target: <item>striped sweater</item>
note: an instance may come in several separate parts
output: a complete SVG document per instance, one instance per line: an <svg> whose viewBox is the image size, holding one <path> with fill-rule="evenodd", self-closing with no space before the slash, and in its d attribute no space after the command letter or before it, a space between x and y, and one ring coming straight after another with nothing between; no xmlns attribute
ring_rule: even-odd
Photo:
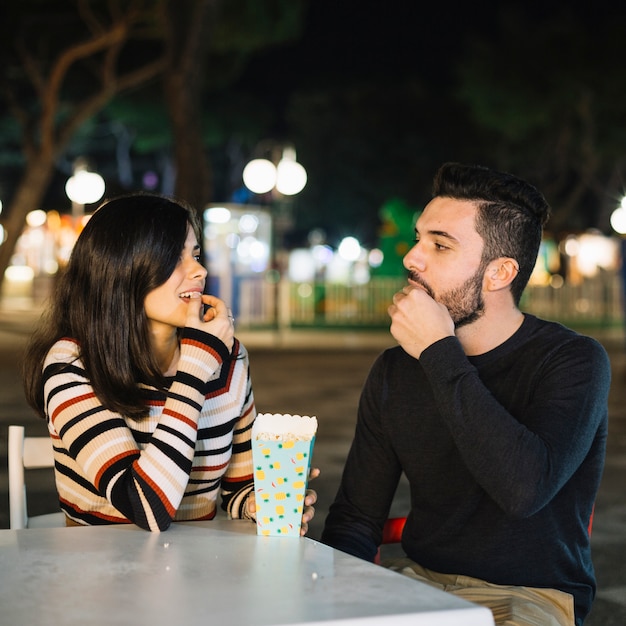
<svg viewBox="0 0 626 626"><path fill-rule="evenodd" d="M211 519L216 515L217 495L221 491L222 507L233 518L244 517L244 503L253 488L251 442L251 429L256 414L249 372L248 353L236 339L233 352L238 358L229 358L225 345L213 336L202 331L186 328L183 332L178 370L166 392L143 385L150 416L140 419L131 419L106 409L97 398L82 366L77 343L70 339L61 339L50 349L44 364L44 389L48 426L54 449L56 484L62 509L71 520L84 525L132 523L151 531L166 530L173 520L182 521Z"/></svg>

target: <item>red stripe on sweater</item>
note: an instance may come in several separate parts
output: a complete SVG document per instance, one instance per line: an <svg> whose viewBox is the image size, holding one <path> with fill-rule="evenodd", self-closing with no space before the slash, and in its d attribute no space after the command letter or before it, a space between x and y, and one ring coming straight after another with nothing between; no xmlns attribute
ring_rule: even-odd
<svg viewBox="0 0 626 626"><path fill-rule="evenodd" d="M240 476L227 478L225 477L223 478L223 482L226 483L233 483L244 482L249 481L253 479L253 474L247 474L249 475L244 475Z"/></svg>
<svg viewBox="0 0 626 626"><path fill-rule="evenodd" d="M163 410L163 414L166 414L184 423L194 429L197 429L197 423L183 414L182 414L167 408Z"/></svg>
<svg viewBox="0 0 626 626"><path fill-rule="evenodd" d="M97 489L100 489L100 482L104 473L110 468L114 465L116 465L119 461L129 457L133 457L138 458L140 453L136 450L129 450L121 453L110 459L107 463L100 467L99 471L96 475L94 483Z"/></svg>
<svg viewBox="0 0 626 626"><path fill-rule="evenodd" d="M229 392L236 364L236 360L232 360L229 367L224 385L220 388L216 390L212 393L207 394L205 398L213 398L218 396ZM228 364L224 363L222 367L224 367Z"/></svg>
<svg viewBox="0 0 626 626"><path fill-rule="evenodd" d="M193 466L192 468L192 472L207 471L213 471L223 469L223 468L228 466L230 461L219 465L213 466Z"/></svg>
<svg viewBox="0 0 626 626"><path fill-rule="evenodd" d="M242 414L241 419L246 418L250 415L251 412L255 409L255 405L254 404L250 404L245 412ZM251 424L244 425L244 429L250 427ZM239 432L241 431L237 431L235 432Z"/></svg>
<svg viewBox="0 0 626 626"><path fill-rule="evenodd" d="M95 397L95 393L92 392L79 396L74 397L60 404L56 409L51 416L51 420L54 425L54 420L55 420L59 413L70 407L79 403L85 400L91 399Z"/></svg>
<svg viewBox="0 0 626 626"><path fill-rule="evenodd" d="M164 492L147 474L146 475L137 463L135 463L135 468L137 473L148 485L156 495L167 511L171 518L173 518L176 512L176 510L169 501Z"/></svg>
<svg viewBox="0 0 626 626"><path fill-rule="evenodd" d="M59 498L60 503L78 514L86 515L90 515L106 521L110 523L132 523L126 517L122 516L117 517L109 515L102 514L101 512L90 510L84 510L79 507L74 503L69 501L62 498Z"/></svg>
<svg viewBox="0 0 626 626"><path fill-rule="evenodd" d="M196 521L210 520L214 519L217 513L217 509L214 509L211 513L204 516L201 516L193 519Z"/></svg>
<svg viewBox="0 0 626 626"><path fill-rule="evenodd" d="M187 338L183 338L180 344L186 344L201 350L208 353L212 355L216 360L221 361L221 358L218 352L212 347L202 343L198 341Z"/></svg>

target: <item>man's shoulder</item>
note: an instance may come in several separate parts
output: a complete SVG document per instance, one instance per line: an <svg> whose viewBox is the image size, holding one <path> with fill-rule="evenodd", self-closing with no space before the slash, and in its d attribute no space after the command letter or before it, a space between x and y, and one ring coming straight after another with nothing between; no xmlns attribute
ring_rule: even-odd
<svg viewBox="0 0 626 626"><path fill-rule="evenodd" d="M595 338L569 327L558 321L544 319L525 312L525 321L524 325L530 333L546 337L552 336L559 340L579 340L598 342Z"/></svg>
<svg viewBox="0 0 626 626"><path fill-rule="evenodd" d="M591 358L597 358L604 359L608 358L606 350L600 341L595 338L568 327L559 322L542 319L532 315L526 314L525 319L523 338L524 343L530 344L542 352L552 352L560 350L577 352L587 355Z"/></svg>
<svg viewBox="0 0 626 626"><path fill-rule="evenodd" d="M408 363L406 362L418 363L418 360L407 353L401 346L397 345L386 349L380 353L374 362L374 365L383 365L399 363Z"/></svg>
<svg viewBox="0 0 626 626"><path fill-rule="evenodd" d="M396 346L387 348L379 354L370 367L369 377L370 385L373 381L376 385L385 384L383 381L393 380L398 384L403 384L403 381L409 380L414 381L419 377L423 375L423 366L419 360L405 352L403 348L399 346Z"/></svg>

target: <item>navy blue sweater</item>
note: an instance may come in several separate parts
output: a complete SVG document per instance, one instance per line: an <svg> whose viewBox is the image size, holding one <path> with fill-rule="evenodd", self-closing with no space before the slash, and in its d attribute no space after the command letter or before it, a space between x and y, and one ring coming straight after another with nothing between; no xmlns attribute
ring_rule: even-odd
<svg viewBox="0 0 626 626"><path fill-rule="evenodd" d="M577 624L582 624L595 594L595 577L591 558L588 525L603 469L607 434L607 404L611 368L604 348L593 339L578 334L558 324L527 315L520 329L506 342L483 356L467 357L456 337L446 338L428 347L417 361L398 347L385 351L374 363L362 392L355 435L335 502L330 508L321 541L369 561L374 558L401 473L405 473L410 485L411 506L401 545L409 558L434 571L473 576L493 583L558 589L574 595Z"/></svg>

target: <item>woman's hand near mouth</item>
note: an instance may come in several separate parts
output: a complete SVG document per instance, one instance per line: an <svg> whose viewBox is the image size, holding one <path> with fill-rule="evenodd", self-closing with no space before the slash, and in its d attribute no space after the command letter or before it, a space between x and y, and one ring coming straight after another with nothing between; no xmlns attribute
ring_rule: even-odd
<svg viewBox="0 0 626 626"><path fill-rule="evenodd" d="M189 299L186 327L195 328L211 334L221 340L227 347L229 351L232 350L234 339L234 326L228 313L228 309L225 303L220 299L215 296L204 294L198 292L196 297L195 295ZM202 314L203 305L208 305L209 308Z"/></svg>

